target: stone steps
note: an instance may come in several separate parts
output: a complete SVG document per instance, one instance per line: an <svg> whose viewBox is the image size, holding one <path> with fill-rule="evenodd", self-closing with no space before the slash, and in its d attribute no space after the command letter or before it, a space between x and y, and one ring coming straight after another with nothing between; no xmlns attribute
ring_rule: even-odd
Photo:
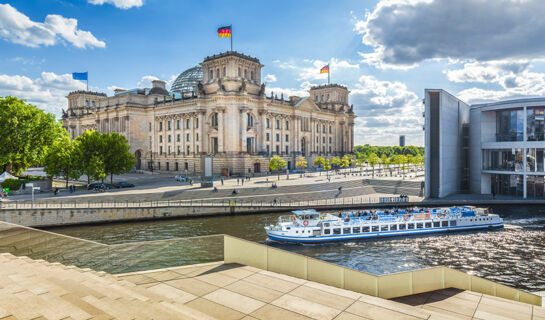
<svg viewBox="0 0 545 320"><path fill-rule="evenodd" d="M144 288L106 273L38 260L33 260L27 257L16 257L10 254L0 254L0 318L12 316L18 319L32 319L41 317L49 319L167 319L212 319L206 315L156 292L152 292Z"/></svg>

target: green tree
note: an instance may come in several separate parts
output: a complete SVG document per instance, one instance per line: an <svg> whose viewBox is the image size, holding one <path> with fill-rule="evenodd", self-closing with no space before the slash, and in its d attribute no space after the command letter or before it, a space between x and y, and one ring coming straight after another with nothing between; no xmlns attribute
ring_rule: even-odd
<svg viewBox="0 0 545 320"><path fill-rule="evenodd" d="M361 172L364 166L367 161L367 156L366 154L357 152L356 155L356 163L359 168L360 168L360 172Z"/></svg>
<svg viewBox="0 0 545 320"><path fill-rule="evenodd" d="M11 171L12 173L19 174L29 166L38 165L42 163L45 157L47 150L62 133L64 130L53 114L46 113L40 109L33 105L25 103L25 101L14 97L6 96L8 97L0 97L0 167L5 171Z"/></svg>
<svg viewBox="0 0 545 320"><path fill-rule="evenodd" d="M331 161L331 166L335 169L339 168L341 164L341 162L340 158L336 157L333 157Z"/></svg>
<svg viewBox="0 0 545 320"><path fill-rule="evenodd" d="M352 160L351 155L344 155L341 160L340 168L346 168L350 166Z"/></svg>
<svg viewBox="0 0 545 320"><path fill-rule="evenodd" d="M380 162L380 158L374 153L371 153L368 159L367 158L368 165L372 167L372 176L374 179L374 167Z"/></svg>
<svg viewBox="0 0 545 320"><path fill-rule="evenodd" d="M101 135L102 145L105 148L103 153L104 171L107 175L110 175L110 183L113 183L113 175L117 173L117 175L129 172L134 167L135 161L134 155L129 152L130 146L127 140L123 135L116 133L105 133Z"/></svg>
<svg viewBox="0 0 545 320"><path fill-rule="evenodd" d="M306 168L307 168L307 161L304 156L300 156L298 159L298 161L296 163L296 168L300 169L298 170L302 170ZM301 171L301 176L302 178L302 174L303 175Z"/></svg>
<svg viewBox="0 0 545 320"><path fill-rule="evenodd" d="M328 174L329 176L329 172L331 169L331 167L329 159L326 159L324 165L324 169Z"/></svg>
<svg viewBox="0 0 545 320"><path fill-rule="evenodd" d="M77 167L81 173L87 175L88 185L91 180L103 180L105 177L105 165L103 155L105 148L103 145L103 140L101 134L97 131L86 131L75 140L78 142L76 150L76 159Z"/></svg>
<svg viewBox="0 0 545 320"><path fill-rule="evenodd" d="M381 160L381 164L387 168L385 169L389 169L390 159L385 153L383 155L382 153Z"/></svg>
<svg viewBox="0 0 545 320"><path fill-rule="evenodd" d="M325 160L322 156L318 156L313 162L314 165L319 167L324 170ZM320 174L321 176L321 172L320 170Z"/></svg>
<svg viewBox="0 0 545 320"><path fill-rule="evenodd" d="M78 142L75 140L71 141L68 132L65 131L63 135L54 142L53 145L49 148L45 157L45 165L44 170L50 177L59 176L63 177L66 182L66 187L68 187L69 179L77 180L81 176L76 159L77 157L77 146Z"/></svg>
<svg viewBox="0 0 545 320"><path fill-rule="evenodd" d="M285 169L287 166L287 162L282 158L278 156L275 156L271 158L269 162L269 168L273 171L278 171L278 180L280 180L280 170Z"/></svg>

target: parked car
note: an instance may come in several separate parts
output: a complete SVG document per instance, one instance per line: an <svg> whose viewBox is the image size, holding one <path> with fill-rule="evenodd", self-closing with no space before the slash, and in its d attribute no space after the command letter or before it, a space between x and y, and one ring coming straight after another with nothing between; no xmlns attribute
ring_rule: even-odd
<svg viewBox="0 0 545 320"><path fill-rule="evenodd" d="M109 184L95 183L93 183L88 186L88 190L100 190L105 189L103 190L108 190L113 188L113 185Z"/></svg>
<svg viewBox="0 0 545 320"><path fill-rule="evenodd" d="M135 185L131 183L125 182L120 182L114 185L116 186L114 187L119 188L130 188L135 187Z"/></svg>
<svg viewBox="0 0 545 320"><path fill-rule="evenodd" d="M179 174L174 177L176 181L180 181L183 182L187 181L187 177L186 176L182 174Z"/></svg>

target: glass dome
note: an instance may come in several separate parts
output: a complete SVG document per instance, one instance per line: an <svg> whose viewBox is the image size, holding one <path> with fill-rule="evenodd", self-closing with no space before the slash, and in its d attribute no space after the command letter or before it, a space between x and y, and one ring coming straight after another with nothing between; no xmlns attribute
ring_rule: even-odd
<svg viewBox="0 0 545 320"><path fill-rule="evenodd" d="M190 94L193 92L198 93L198 87L197 89L198 82L203 80L203 72L201 66L196 66L182 72L175 80L172 85L170 91L177 92L184 94Z"/></svg>

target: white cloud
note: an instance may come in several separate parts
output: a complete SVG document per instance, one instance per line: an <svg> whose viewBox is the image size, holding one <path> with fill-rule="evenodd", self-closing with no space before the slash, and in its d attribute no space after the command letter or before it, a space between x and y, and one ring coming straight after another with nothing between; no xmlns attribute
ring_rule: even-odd
<svg viewBox="0 0 545 320"><path fill-rule="evenodd" d="M50 72L42 72L40 77L36 79L32 79L28 77L19 75L12 75L0 74L0 96L14 96L23 99L32 104L36 105L47 112L52 113L59 117L61 113L62 108L66 109L67 101L65 97L70 91L79 90L85 90L86 84L81 81L73 80L71 74L64 74L60 75Z"/></svg>
<svg viewBox="0 0 545 320"><path fill-rule="evenodd" d="M526 60L502 60L500 61L487 61L485 62L473 61L466 62L461 69L452 69L444 71L450 81L461 83L469 83L492 84L502 88L498 90L484 89L475 87L463 90L457 94L460 98L469 103L483 102L511 98L520 97L541 96L545 95L545 73L532 72L530 62Z"/></svg>
<svg viewBox="0 0 545 320"><path fill-rule="evenodd" d="M27 16L20 12L9 4L0 4L0 37L11 42L31 47L38 47L42 45L49 46L57 44L60 41L66 41L79 48L96 47L105 47L105 43L95 38L90 32L77 29L77 20L72 18L65 18L59 15L47 15L43 23L31 21Z"/></svg>
<svg viewBox="0 0 545 320"><path fill-rule="evenodd" d="M370 76L361 76L355 88L351 90L350 103L354 105L354 111L357 116L354 135L355 134L355 144L393 145L397 144L399 135L404 133L409 144L423 145L423 134L422 127L423 123L422 112L422 106L418 97L414 92L408 90L405 84L398 82L383 81Z"/></svg>
<svg viewBox="0 0 545 320"><path fill-rule="evenodd" d="M141 7L143 4L143 0L89 0L87 1L91 4L98 5L102 5L106 3L113 5L118 8L123 9L128 9L134 7Z"/></svg>
<svg viewBox="0 0 545 320"><path fill-rule="evenodd" d="M264 77L264 81L270 83L276 82L277 80L276 76L272 74L268 74Z"/></svg>
<svg viewBox="0 0 545 320"><path fill-rule="evenodd" d="M138 81L137 86L139 88L151 88L152 86L152 81L155 80L160 80L158 77L150 75L145 75L147 76L144 76Z"/></svg>
<svg viewBox="0 0 545 320"><path fill-rule="evenodd" d="M265 93L269 96L273 94L279 98L283 95L284 99L288 100L289 96L294 96L303 97L308 96L308 92L311 87L316 85L317 84L313 84L308 81L305 81L300 84L299 88L290 88L270 87L266 87Z"/></svg>
<svg viewBox="0 0 545 320"><path fill-rule="evenodd" d="M380 0L373 11L367 13L363 19L354 21L354 30L363 35L362 42L371 47L373 51L360 53L364 62L379 68L397 68L404 69L413 67L426 60L437 59L470 59L482 61L510 59L531 59L545 56L545 39L541 33L545 28L545 2L541 0L456 0L427 0L423 1L405 0Z"/></svg>

